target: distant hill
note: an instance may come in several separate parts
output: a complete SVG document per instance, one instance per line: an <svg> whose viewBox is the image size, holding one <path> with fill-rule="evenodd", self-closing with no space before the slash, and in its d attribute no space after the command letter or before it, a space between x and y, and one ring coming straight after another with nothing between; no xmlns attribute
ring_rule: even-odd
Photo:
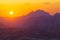
<svg viewBox="0 0 60 40"><path fill-rule="evenodd" d="M51 24L51 15L48 15L50 14L42 10L37 10L37 11L29 13L27 16L25 16L23 20L24 20L23 25L23 26L28 27L38 28L43 31L47 30L46 31L48 30L47 26L48 28Z"/></svg>

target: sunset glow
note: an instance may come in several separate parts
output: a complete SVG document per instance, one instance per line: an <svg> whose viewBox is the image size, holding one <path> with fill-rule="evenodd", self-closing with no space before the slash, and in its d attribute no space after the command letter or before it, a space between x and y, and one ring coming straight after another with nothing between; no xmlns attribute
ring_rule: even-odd
<svg viewBox="0 0 60 40"><path fill-rule="evenodd" d="M0 0L0 40L60 40L60 0Z"/></svg>
<svg viewBox="0 0 60 40"><path fill-rule="evenodd" d="M60 0L0 0L0 17L9 17L10 15L14 15L14 17L22 16L26 15L32 11L34 11L39 10L37 9L43 10L50 13L52 15L56 13L56 12L60 12ZM12 12L9 11L12 10ZM13 11L14 11L14 12L13 13Z"/></svg>

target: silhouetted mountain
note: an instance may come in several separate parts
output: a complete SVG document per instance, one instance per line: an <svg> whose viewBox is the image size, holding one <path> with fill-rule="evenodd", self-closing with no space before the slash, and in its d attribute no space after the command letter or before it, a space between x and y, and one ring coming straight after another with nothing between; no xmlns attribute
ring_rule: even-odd
<svg viewBox="0 0 60 40"><path fill-rule="evenodd" d="M60 28L60 13L56 13L53 17L54 17L54 24L57 28L59 26Z"/></svg>
<svg viewBox="0 0 60 40"><path fill-rule="evenodd" d="M50 14L42 10L38 10L34 12L32 12L23 18L26 18L25 24L29 27L38 27L36 28L40 27L38 28L42 27L40 28L45 28L51 24L51 16L49 15Z"/></svg>
<svg viewBox="0 0 60 40"><path fill-rule="evenodd" d="M53 16L49 15L49 13L42 10L36 10L38 11L33 11L27 15L23 17L20 18L22 19L18 18L19 22L18 20L19 23L16 24L20 24L18 26L24 27L28 29L26 29L27 31L26 35L27 33L30 34L28 33L32 34L28 36L32 36L33 33L35 38L36 37L37 37L38 34L39 36L38 37L42 36L41 35L45 35L53 37L54 35L54 37L60 35L59 31L60 27L59 29L60 24L59 26L60 21L59 16L60 18L60 14L58 13ZM41 34L39 34L39 33L40 33ZM57 33L58 33L58 34L57 35Z"/></svg>
<svg viewBox="0 0 60 40"><path fill-rule="evenodd" d="M55 32L53 33L57 35L55 36L60 36L60 30L59 32L60 28L60 13L56 13L53 17L53 30L51 31Z"/></svg>
<svg viewBox="0 0 60 40"><path fill-rule="evenodd" d="M3 24L0 24L0 27L3 27L3 28L8 25L9 26L13 27L13 28L7 28L7 29L0 30L1 32L4 32L4 33L1 33L2 35L1 36L3 36L3 38L6 36L7 39L9 37L9 39L11 39L11 40L14 39L15 40L15 38L20 39L22 38L23 39L24 38L24 40L27 38L28 39L28 37L31 39L31 38L39 38L40 39L40 38L43 38L45 39L48 40L49 38L59 38L60 37L60 13L57 13L54 16L49 15L49 13L42 10L36 10L36 11L33 11L29 13L28 15L22 17L17 17L14 19L14 21L11 22L8 22L8 21L3 22L4 21L4 18L0 18L1 20L0 20L0 23L3 23ZM7 25L2 25L6 23ZM3 35L3 34L5 34ZM3 21L2 20L3 20ZM16 27L16 28L15 28ZM52 39L53 40L53 39Z"/></svg>
<svg viewBox="0 0 60 40"><path fill-rule="evenodd" d="M50 31L50 26L52 26L52 24L51 24L51 18L53 16L49 15L49 13L42 10L38 10L34 12L32 11L31 13L28 14L29 14L23 17L22 17L22 19L20 19L20 21L19 21L20 23L17 24L21 24L21 25L19 25L20 26L22 25L22 27L26 27L27 29L26 30L29 31L27 33L31 33L32 35L33 33L35 34L35 33L40 33L40 35L42 35L45 34L48 35L49 31ZM37 37L37 36L34 36ZM22 23L22 24L21 24Z"/></svg>

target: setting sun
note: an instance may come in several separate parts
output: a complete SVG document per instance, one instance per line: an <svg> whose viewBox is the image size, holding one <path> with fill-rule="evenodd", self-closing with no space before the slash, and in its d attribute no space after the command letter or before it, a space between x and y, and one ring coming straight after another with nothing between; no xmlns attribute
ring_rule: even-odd
<svg viewBox="0 0 60 40"><path fill-rule="evenodd" d="M13 15L15 13L12 11L10 11L10 15Z"/></svg>

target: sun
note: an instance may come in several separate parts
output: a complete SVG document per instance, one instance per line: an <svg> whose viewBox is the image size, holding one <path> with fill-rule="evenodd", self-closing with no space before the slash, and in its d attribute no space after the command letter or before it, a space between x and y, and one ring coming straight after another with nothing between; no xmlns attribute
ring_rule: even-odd
<svg viewBox="0 0 60 40"><path fill-rule="evenodd" d="M12 15L15 13L12 11L11 10L9 14Z"/></svg>

